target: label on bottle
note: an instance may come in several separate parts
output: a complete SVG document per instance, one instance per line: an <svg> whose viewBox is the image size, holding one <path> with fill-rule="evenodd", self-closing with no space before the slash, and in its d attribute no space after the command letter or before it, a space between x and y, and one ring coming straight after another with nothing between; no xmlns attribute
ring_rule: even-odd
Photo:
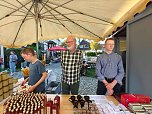
<svg viewBox="0 0 152 114"><path fill-rule="evenodd" d="M57 114L57 111L55 110L53 110L53 114Z"/></svg>
<svg viewBox="0 0 152 114"><path fill-rule="evenodd" d="M51 114L50 107L47 107L47 114Z"/></svg>
<svg viewBox="0 0 152 114"><path fill-rule="evenodd" d="M40 114L40 111L38 111L37 114Z"/></svg>
<svg viewBox="0 0 152 114"><path fill-rule="evenodd" d="M44 108L41 108L41 114L44 114Z"/></svg>

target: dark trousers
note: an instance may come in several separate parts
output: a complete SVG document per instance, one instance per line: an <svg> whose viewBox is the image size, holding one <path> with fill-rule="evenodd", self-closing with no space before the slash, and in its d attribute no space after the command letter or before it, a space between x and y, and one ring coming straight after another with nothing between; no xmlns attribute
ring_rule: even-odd
<svg viewBox="0 0 152 114"><path fill-rule="evenodd" d="M62 82L62 94L69 94L77 95L78 93L79 86L79 82L73 84L69 84ZM70 93L70 92L71 92L72 93Z"/></svg>
<svg viewBox="0 0 152 114"><path fill-rule="evenodd" d="M107 89L103 82L98 80L97 93L97 95L105 95L107 91ZM114 89L114 94L112 95L116 94L114 95L120 96L121 92L121 85L118 83L114 86L113 91ZM115 79L107 79L106 77L106 81L109 83L110 83Z"/></svg>

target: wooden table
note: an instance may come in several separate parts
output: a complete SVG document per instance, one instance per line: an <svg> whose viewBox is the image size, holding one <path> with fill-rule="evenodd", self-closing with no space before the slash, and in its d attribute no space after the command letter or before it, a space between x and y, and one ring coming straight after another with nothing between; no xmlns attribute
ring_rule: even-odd
<svg viewBox="0 0 152 114"><path fill-rule="evenodd" d="M60 103L61 101L60 106L60 114L73 114L73 106L69 100L68 100L70 97L70 95L59 95L61 100ZM112 96L106 96L106 98L110 101L114 101L112 102L116 105L118 105L119 102ZM3 103L1 103L0 106L0 114L3 114ZM54 94L50 94L46 96L53 98L52 99L56 96ZM98 97L98 95L93 95L94 97ZM90 96L92 96L91 94Z"/></svg>
<svg viewBox="0 0 152 114"><path fill-rule="evenodd" d="M71 95L61 95L61 105L59 106L61 106L60 110L60 114L69 114L73 114L73 106L70 101L69 103L69 100L68 100L70 96ZM119 102L112 96L107 96L107 99L114 102L115 105L118 105ZM96 96L97 96L97 95L96 94ZM62 112L63 113L61 113L61 112Z"/></svg>
<svg viewBox="0 0 152 114"><path fill-rule="evenodd" d="M70 95L59 95L61 100L60 103L61 101L60 108L60 114L73 114L73 106L69 100L68 100L70 97ZM114 101L112 102L116 105L118 105L119 102L112 96L106 96L106 98L110 101ZM3 101L0 105L0 114L3 114ZM47 96L52 98L53 100L55 96L54 94L53 94L48 94ZM89 95L95 97L100 97L97 95Z"/></svg>

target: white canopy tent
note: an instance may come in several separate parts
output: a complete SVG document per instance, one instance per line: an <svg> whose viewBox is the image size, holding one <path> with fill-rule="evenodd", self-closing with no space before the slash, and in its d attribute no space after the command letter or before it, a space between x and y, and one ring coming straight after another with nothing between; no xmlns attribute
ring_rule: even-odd
<svg viewBox="0 0 152 114"><path fill-rule="evenodd" d="M0 3L0 44L6 47L19 47L36 42L44 40L49 40L53 39L64 38L69 35L73 35L79 38L89 39L96 41L100 41L112 34L117 28L123 26L124 22L130 20L137 13L139 13L144 10L148 2L152 0L1 0Z"/></svg>

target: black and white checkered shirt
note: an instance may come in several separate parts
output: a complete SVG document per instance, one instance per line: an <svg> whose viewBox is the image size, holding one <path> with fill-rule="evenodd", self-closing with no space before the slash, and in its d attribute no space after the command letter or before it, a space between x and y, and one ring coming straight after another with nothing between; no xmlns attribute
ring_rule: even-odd
<svg viewBox="0 0 152 114"><path fill-rule="evenodd" d="M81 65L82 65L82 61L83 57L82 56L82 52L79 50L77 50L73 53L71 55L69 50L65 51L64 50L61 54L61 58L62 74L62 81L66 83L71 84L78 82L79 82Z"/></svg>

